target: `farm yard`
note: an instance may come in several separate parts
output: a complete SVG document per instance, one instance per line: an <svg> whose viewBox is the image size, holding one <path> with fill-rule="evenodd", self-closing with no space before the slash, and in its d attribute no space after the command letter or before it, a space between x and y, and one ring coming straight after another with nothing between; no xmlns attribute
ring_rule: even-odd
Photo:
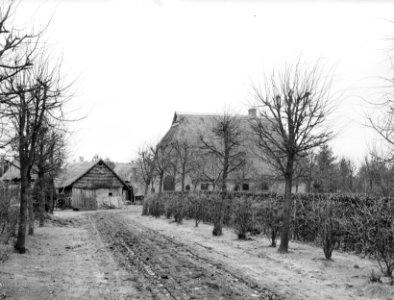
<svg viewBox="0 0 394 300"><path fill-rule="evenodd" d="M394 300L394 181L393 18L394 4L389 1L249 1L119 0L115 1L23 0L3 0L0 6L0 299L29 300L86 299L195 300L326 300Z"/></svg>
<svg viewBox="0 0 394 300"><path fill-rule="evenodd" d="M184 220L181 225L164 217L158 218L141 216L141 206L130 206L126 209L82 212L57 211L46 227L38 228L35 236L29 239L28 248L32 250L22 255L14 254L10 248L2 248L8 257L0 266L0 294L3 299L346 299L390 299L394 297L394 288L388 283L370 282L371 270L378 272L379 266L372 260L345 253L335 252L331 261L325 260L321 249L304 243L291 242L289 254L279 254L275 248L270 247L270 240L260 234L242 242L231 228L225 228L222 237L212 238L212 225L202 223L196 228L193 220Z"/></svg>

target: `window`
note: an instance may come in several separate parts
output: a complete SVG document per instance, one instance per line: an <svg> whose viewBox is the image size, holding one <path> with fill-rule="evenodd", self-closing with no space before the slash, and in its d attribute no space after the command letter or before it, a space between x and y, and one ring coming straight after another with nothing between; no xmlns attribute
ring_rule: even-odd
<svg viewBox="0 0 394 300"><path fill-rule="evenodd" d="M114 194L111 192L109 192L108 196L112 196Z"/></svg>
<svg viewBox="0 0 394 300"><path fill-rule="evenodd" d="M264 192L265 191L269 190L269 186L268 182L264 181L261 183L261 188Z"/></svg>
<svg viewBox="0 0 394 300"><path fill-rule="evenodd" d="M185 189L187 190L185 191L190 191L190 185L186 185Z"/></svg>
<svg viewBox="0 0 394 300"><path fill-rule="evenodd" d="M249 189L249 184L248 183L244 183L242 186L242 190L244 191L248 191Z"/></svg>
<svg viewBox="0 0 394 300"><path fill-rule="evenodd" d="M166 191L175 191L175 180L174 176L168 175L164 177L163 186L163 190Z"/></svg>
<svg viewBox="0 0 394 300"><path fill-rule="evenodd" d="M200 189L203 190L208 190L208 184L201 184L201 185Z"/></svg>

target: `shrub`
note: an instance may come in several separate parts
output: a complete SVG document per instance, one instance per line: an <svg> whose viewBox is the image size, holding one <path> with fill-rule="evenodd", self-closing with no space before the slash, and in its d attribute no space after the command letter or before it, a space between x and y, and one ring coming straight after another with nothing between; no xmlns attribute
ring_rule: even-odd
<svg viewBox="0 0 394 300"><path fill-rule="evenodd" d="M318 235L319 241L323 249L324 254L327 260L331 260L333 250L339 245L341 235L341 231L340 218L334 202L329 198L322 197L321 199L320 196L316 203L315 212L317 216L318 220Z"/></svg>
<svg viewBox="0 0 394 300"><path fill-rule="evenodd" d="M262 230L266 234L270 236L271 240L271 247L276 247L276 238L281 226L281 220L280 201L278 197L274 196L263 201L255 203L253 207L255 222L262 225Z"/></svg>
<svg viewBox="0 0 394 300"><path fill-rule="evenodd" d="M391 277L394 269L394 208L391 199L380 199L376 201L371 215L374 220L368 234L368 242L370 245L370 249L377 261L383 273L384 274Z"/></svg>
<svg viewBox="0 0 394 300"><path fill-rule="evenodd" d="M173 214L175 222L176 222L179 224L181 224L183 220L184 216L184 211L187 204L187 200L184 194L173 194L170 200L172 207Z"/></svg>
<svg viewBox="0 0 394 300"><path fill-rule="evenodd" d="M19 213L19 206L18 202L19 196L19 187L13 186L9 186L3 183L0 187L0 236L3 243L7 244L12 236L15 236L16 229Z"/></svg>
<svg viewBox="0 0 394 300"><path fill-rule="evenodd" d="M148 200L149 212L149 214L157 218L159 218L164 212L164 206L161 200L158 195L154 194L156 195L151 195Z"/></svg>
<svg viewBox="0 0 394 300"><path fill-rule="evenodd" d="M190 216L195 220L195 225L197 228L200 222L203 217L203 214L205 209L208 204L206 195L204 193L192 194L189 193L187 198Z"/></svg>
<svg viewBox="0 0 394 300"><path fill-rule="evenodd" d="M251 199L246 196L244 196L234 200L233 205L233 218L232 223L236 233L237 233L239 239L246 239L246 235L249 230L253 227L253 216L252 203Z"/></svg>
<svg viewBox="0 0 394 300"><path fill-rule="evenodd" d="M169 219L172 217L173 213L173 209L172 204L169 200L170 200L170 198L167 194L163 194L161 197L161 200L164 204L164 213L166 218Z"/></svg>
<svg viewBox="0 0 394 300"><path fill-rule="evenodd" d="M369 281L372 283L382 283L381 279L381 275L375 272L375 270L372 270L369 276Z"/></svg>

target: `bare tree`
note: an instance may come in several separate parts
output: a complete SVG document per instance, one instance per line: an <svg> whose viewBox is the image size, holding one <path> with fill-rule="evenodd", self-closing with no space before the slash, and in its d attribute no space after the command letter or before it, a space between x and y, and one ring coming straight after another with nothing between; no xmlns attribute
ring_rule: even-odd
<svg viewBox="0 0 394 300"><path fill-rule="evenodd" d="M189 176L192 182L193 186L193 190L196 190L198 185L202 182L202 181L207 179L207 173L206 171L207 161L206 157L203 157L203 155L199 155L197 151L194 157L193 161L194 167L190 169Z"/></svg>
<svg viewBox="0 0 394 300"><path fill-rule="evenodd" d="M231 177L234 181L236 190L243 189L242 187L246 180L253 179L258 177L257 169L255 168L253 160L249 159L245 159L245 162L240 167L235 170Z"/></svg>
<svg viewBox="0 0 394 300"><path fill-rule="evenodd" d="M171 144L166 144L160 145L160 144L156 147L155 152L155 156L154 161L155 171L157 175L159 178L159 195L162 193L163 187L164 176L171 171L173 171L169 169L172 167L172 154L174 149L173 148Z"/></svg>
<svg viewBox="0 0 394 300"><path fill-rule="evenodd" d="M176 156L176 166L177 170L181 177L181 191L183 192L185 189L185 182L186 176L198 168L196 157L196 147L190 143L186 140L177 140L171 144L174 150L174 156Z"/></svg>
<svg viewBox="0 0 394 300"><path fill-rule="evenodd" d="M254 86L254 93L259 110L259 116L252 119L251 126L255 134L257 146L262 153L261 157L279 171L285 179L285 190L283 212L283 222L281 234L280 252L287 252L289 240L291 197L295 162L307 151L326 143L332 134L323 126L326 120L329 82L323 75L319 64L315 64L312 68L303 67L299 61L294 65L287 65L282 72L273 72L271 76L264 84L264 90L259 86Z"/></svg>
<svg viewBox="0 0 394 300"><path fill-rule="evenodd" d="M25 49L25 43L29 43L39 35L27 34L21 34L22 31L12 26L13 20L12 21L16 6L14 1L5 1L0 8L0 84L5 81L13 77L20 72L32 66L32 58L34 54L34 49Z"/></svg>
<svg viewBox="0 0 394 300"><path fill-rule="evenodd" d="M237 116L233 116L225 112L222 116L218 117L215 121L212 128L212 133L209 137L201 135L200 139L202 144L202 150L204 150L215 158L217 164L220 181L221 198L217 206L215 214L216 214L213 231L213 236L218 236L222 235L222 228L223 224L225 199L227 198L227 183L229 175L245 163L245 151L243 143L243 133L240 125L240 121Z"/></svg>
<svg viewBox="0 0 394 300"><path fill-rule="evenodd" d="M363 192L367 194L389 197L394 189L394 167L393 163L389 160L380 156L376 151L377 150L372 150L369 155L365 157L364 162L360 168L358 174L358 180L361 181L359 189Z"/></svg>
<svg viewBox="0 0 394 300"><path fill-rule="evenodd" d="M34 219L30 193L31 172L35 158L37 142L41 129L48 125L47 120L59 120L63 118L62 107L65 101L64 94L67 87L64 86L59 75L59 66L50 67L47 58L43 59L36 64L33 69L27 69L10 78L1 86L1 90L3 97L3 115L8 125L8 131L12 132L17 141L20 166L21 180L20 207L20 216L17 241L15 247L20 253L25 252L26 216L26 207L29 203L30 209L30 220ZM34 230L31 225L28 232L32 235Z"/></svg>
<svg viewBox="0 0 394 300"><path fill-rule="evenodd" d="M144 199L142 215L147 215L146 195L147 197L149 187L152 182L154 174L155 166L155 151L153 147L148 145L142 148L138 152L138 157L137 162L139 167L138 178L143 182L144 186Z"/></svg>
<svg viewBox="0 0 394 300"><path fill-rule="evenodd" d="M43 126L39 131L37 138L37 143L35 157L35 162L37 177L35 184L35 188L39 205L39 222L40 226L44 226L44 218L46 199L49 194L50 200L48 210L49 212L53 212L54 180L56 176L59 172L65 158L65 148L64 131L56 126L47 124L51 126Z"/></svg>

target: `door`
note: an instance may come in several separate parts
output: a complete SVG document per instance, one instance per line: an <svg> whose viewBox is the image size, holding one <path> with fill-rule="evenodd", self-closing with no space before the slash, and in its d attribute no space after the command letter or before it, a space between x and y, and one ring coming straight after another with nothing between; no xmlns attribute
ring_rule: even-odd
<svg viewBox="0 0 394 300"><path fill-rule="evenodd" d="M81 210L93 210L97 209L96 196L95 190L89 189L82 189L74 188L72 192L72 204L73 208L77 208Z"/></svg>

